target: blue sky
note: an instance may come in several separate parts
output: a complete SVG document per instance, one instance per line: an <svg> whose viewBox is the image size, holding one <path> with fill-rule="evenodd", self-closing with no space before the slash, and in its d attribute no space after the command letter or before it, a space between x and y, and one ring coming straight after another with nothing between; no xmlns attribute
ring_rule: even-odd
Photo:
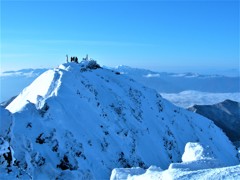
<svg viewBox="0 0 240 180"><path fill-rule="evenodd" d="M82 57L88 53L90 57L97 59L100 64L110 66L125 65L156 70L188 71L225 69L239 69L239 1L154 1L60 1L11 1L3 0L1 3L1 71L33 67L55 67L64 62L65 62L65 55Z"/></svg>

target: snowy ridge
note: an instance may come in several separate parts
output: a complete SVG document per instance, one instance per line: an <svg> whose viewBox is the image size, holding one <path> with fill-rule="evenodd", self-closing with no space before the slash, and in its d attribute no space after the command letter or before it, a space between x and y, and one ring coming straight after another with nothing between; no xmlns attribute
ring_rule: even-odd
<svg viewBox="0 0 240 180"><path fill-rule="evenodd" d="M12 130L10 134L3 133L5 147L9 144L8 156L13 158L6 159L5 151L0 154L1 162L0 169L2 173L0 177L45 179L82 179L106 179L110 177L112 169L135 167L147 168L152 165L158 166L162 169L167 169L171 163L181 162L181 158L184 151L185 144L189 142L197 142L210 148L213 156L221 166L235 165L239 163L236 150L224 133L209 120L201 116L175 106L161 97L156 91L149 89L126 76L111 70L101 68L93 61L84 61L79 64L71 63L62 64L56 69L47 71L39 77L18 96L7 108L11 112L14 126L10 124L5 128ZM1 123L7 118L1 114Z"/></svg>
<svg viewBox="0 0 240 180"><path fill-rule="evenodd" d="M56 87L58 82L57 80L59 76L59 74L53 70L48 70L36 79L31 85L24 89L20 95L16 97L16 98L8 107L8 109L11 109L11 112L14 113L18 111L28 103L30 102L36 104L39 102L39 98L47 98L51 96L55 91L55 85ZM17 104L15 103L13 102L17 102Z"/></svg>
<svg viewBox="0 0 240 180"><path fill-rule="evenodd" d="M14 96L18 95L25 87L31 84L31 82L33 82L35 78L37 78L39 75L48 70L49 69L24 69L16 71L7 71L0 74L1 87L0 90L0 102L7 101Z"/></svg>

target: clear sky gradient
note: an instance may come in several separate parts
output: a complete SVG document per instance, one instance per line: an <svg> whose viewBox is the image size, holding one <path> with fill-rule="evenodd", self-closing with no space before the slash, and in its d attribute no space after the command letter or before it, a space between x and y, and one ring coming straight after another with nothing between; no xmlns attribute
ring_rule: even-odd
<svg viewBox="0 0 240 180"><path fill-rule="evenodd" d="M11 1L3 0L1 3L1 71L33 67L55 67L64 62L66 53L70 56L77 56L81 58L87 54L91 57L98 60L101 65L114 66L125 64L124 65L162 71L167 70L197 71L199 69L239 69L239 1L233 1L229 0L223 1L119 1L46 1Z"/></svg>

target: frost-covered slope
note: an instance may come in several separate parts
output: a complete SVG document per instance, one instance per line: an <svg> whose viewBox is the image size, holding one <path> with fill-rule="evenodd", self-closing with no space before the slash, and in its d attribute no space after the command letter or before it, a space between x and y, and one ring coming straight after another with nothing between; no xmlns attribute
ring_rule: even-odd
<svg viewBox="0 0 240 180"><path fill-rule="evenodd" d="M236 151L224 133L206 118L175 106L165 100L155 91L147 88L127 77L110 70L100 68L93 62L84 61L79 64L71 63L61 65L57 68L46 72L40 76L17 97L7 108L13 113L14 125L9 124L6 128L11 130L11 134L4 134L5 140L10 146L12 159L0 165L2 169L6 169L0 176L6 176L8 171L14 170L7 177L33 177L37 179L51 178L72 179L98 179L109 178L113 168L138 166L146 168L153 164L165 169L173 162L180 162L186 142L198 142L212 149L213 156L220 161L222 166L237 164ZM1 123L5 120L1 116ZM5 158L2 152L1 159Z"/></svg>
<svg viewBox="0 0 240 180"><path fill-rule="evenodd" d="M202 115L214 121L214 123L224 131L233 142L238 141L240 141L240 103L235 101L227 100L223 101L223 102L212 105L195 105L188 110L190 110L197 113Z"/></svg>

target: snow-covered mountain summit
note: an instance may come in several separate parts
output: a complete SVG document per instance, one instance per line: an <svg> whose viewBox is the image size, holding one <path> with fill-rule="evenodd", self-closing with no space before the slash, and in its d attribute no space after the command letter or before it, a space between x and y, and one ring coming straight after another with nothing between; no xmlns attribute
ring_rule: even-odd
<svg viewBox="0 0 240 180"><path fill-rule="evenodd" d="M239 161L236 156L237 152L225 134L209 120L201 116L175 106L161 97L157 92L138 83L126 76L112 70L102 68L94 61L84 61L78 64L74 63L61 64L58 68L47 71L40 76L29 86L24 89L7 107L11 114L2 108L0 123L8 122L1 133L0 146L0 167L1 173L0 178L5 176L14 178L18 177L22 178L49 179L109 179L112 168L137 166L145 168L155 164L165 170L171 162L180 162L185 146L188 142L198 142L209 149L213 158L219 160L219 166L236 165Z"/></svg>

